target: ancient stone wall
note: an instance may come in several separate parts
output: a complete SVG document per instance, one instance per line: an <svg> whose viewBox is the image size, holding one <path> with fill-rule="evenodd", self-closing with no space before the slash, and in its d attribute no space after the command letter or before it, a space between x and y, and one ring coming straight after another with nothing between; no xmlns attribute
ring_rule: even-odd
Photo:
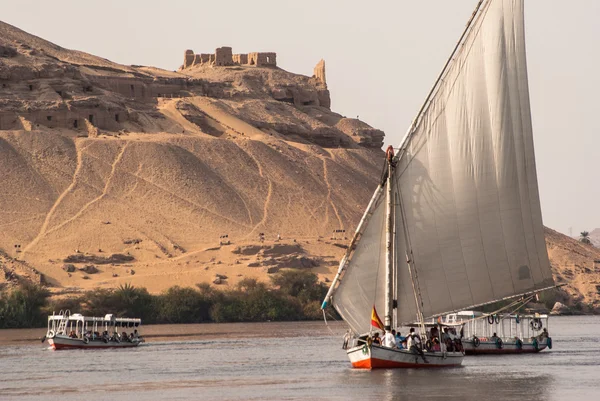
<svg viewBox="0 0 600 401"><path fill-rule="evenodd" d="M244 65L248 64L248 54L234 54L233 56L233 60L234 64Z"/></svg>
<svg viewBox="0 0 600 401"><path fill-rule="evenodd" d="M216 49L214 54L194 54L192 50L186 50L184 57L184 62L181 68L185 69L193 66L202 65L228 66L235 65L250 65L260 67L274 67L277 65L276 60L276 53L272 52L255 52L247 54L232 54L232 47L221 47Z"/></svg>
<svg viewBox="0 0 600 401"><path fill-rule="evenodd" d="M276 66L276 53L272 52L254 52L248 54L248 64L254 66L258 67L269 66Z"/></svg>
<svg viewBox="0 0 600 401"><path fill-rule="evenodd" d="M233 65L233 59L232 48L230 47L220 47L215 50L215 65L218 66L229 66Z"/></svg>
<svg viewBox="0 0 600 401"><path fill-rule="evenodd" d="M184 56L184 60L183 67L184 69L187 68L191 67L194 61L194 54L193 50L189 50L189 49L185 51Z"/></svg>
<svg viewBox="0 0 600 401"><path fill-rule="evenodd" d="M314 68L313 78L314 77L319 82L326 86L326 77L325 66L325 62L322 58Z"/></svg>

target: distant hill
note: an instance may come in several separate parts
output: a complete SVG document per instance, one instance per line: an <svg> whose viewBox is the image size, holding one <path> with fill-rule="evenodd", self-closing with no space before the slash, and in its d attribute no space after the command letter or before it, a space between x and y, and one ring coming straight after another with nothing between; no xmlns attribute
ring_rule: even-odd
<svg viewBox="0 0 600 401"><path fill-rule="evenodd" d="M576 311L583 312L600 312L600 250L592 245L587 245L551 229L545 228L545 234L547 247L554 279L557 284L569 284L560 291L558 299L565 302Z"/></svg>

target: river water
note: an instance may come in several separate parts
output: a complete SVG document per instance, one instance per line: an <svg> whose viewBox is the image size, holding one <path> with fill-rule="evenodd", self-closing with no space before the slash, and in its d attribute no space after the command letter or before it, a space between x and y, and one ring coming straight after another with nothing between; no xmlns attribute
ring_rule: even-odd
<svg viewBox="0 0 600 401"><path fill-rule="evenodd" d="M45 330L0 330L0 400L151 400L394 400L462 400L574 401L600 400L600 317L552 317L549 330L555 348L533 355L465 357L464 367L441 370L388 370L364 371L352 369L341 346L344 327L340 324L325 326L323 322L145 326L143 333L149 342L135 349L91 351L87 350L52 351L39 341Z"/></svg>

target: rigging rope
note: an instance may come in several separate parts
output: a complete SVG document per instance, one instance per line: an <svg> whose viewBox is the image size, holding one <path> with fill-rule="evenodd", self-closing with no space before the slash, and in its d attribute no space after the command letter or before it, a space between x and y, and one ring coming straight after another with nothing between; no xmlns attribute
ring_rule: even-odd
<svg viewBox="0 0 600 401"><path fill-rule="evenodd" d="M420 335L424 336L426 332L425 328L423 312L424 305L417 274L416 267L413 262L413 258L412 247L406 224L404 204L402 196L401 187L399 183L399 177L396 175L396 186L399 197L399 203L403 228L404 236L406 244L406 259L413 289L413 293L415 298L415 304L417 311L417 318L419 325Z"/></svg>

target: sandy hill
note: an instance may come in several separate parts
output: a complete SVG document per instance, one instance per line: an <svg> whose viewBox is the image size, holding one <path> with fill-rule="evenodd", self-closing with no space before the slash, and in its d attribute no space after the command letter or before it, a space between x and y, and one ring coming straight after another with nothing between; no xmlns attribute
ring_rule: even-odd
<svg viewBox="0 0 600 401"><path fill-rule="evenodd" d="M291 73L274 66L198 66L177 72L137 66L124 66L81 52L65 49L0 22L0 172L0 248L11 256L17 255L43 274L45 281L56 289L114 286L127 281L159 291L170 286L212 280L216 273L229 276L225 283L234 283L243 277L263 278L283 265L298 265L329 275L333 261L343 250L331 241L333 230L354 228L380 174L383 161L383 133L358 120L346 118L330 110L329 92L323 80ZM74 263L76 270L93 264L99 272L63 271L68 255L90 256ZM236 247L256 244L264 232L264 244L276 250L257 249L247 254L234 253ZM131 256L133 260L111 260L112 253ZM222 234L230 244L217 249ZM15 272L29 270L18 264Z"/></svg>
<svg viewBox="0 0 600 401"><path fill-rule="evenodd" d="M44 280L56 293L131 283L157 292L176 284L187 285L214 280L218 274L222 285L233 285L246 276L268 281L268 275L283 267L311 269L325 280L330 279L380 175L383 161L383 133L359 120L346 118L332 111L323 62L318 63L313 77L294 74L273 66L241 65L218 66L202 61L206 55L192 55L194 62L174 72L150 67L121 65L83 52L66 49L0 22L0 172L0 250L1 284ZM598 308L598 275L594 263L599 251L547 229L547 245L557 281L570 283L561 296L567 304Z"/></svg>
<svg viewBox="0 0 600 401"><path fill-rule="evenodd" d="M547 247L554 278L557 284L568 284L559 292L559 300L563 301L576 311L587 312L600 312L600 250L592 245L586 244L550 229L546 227L545 234Z"/></svg>

